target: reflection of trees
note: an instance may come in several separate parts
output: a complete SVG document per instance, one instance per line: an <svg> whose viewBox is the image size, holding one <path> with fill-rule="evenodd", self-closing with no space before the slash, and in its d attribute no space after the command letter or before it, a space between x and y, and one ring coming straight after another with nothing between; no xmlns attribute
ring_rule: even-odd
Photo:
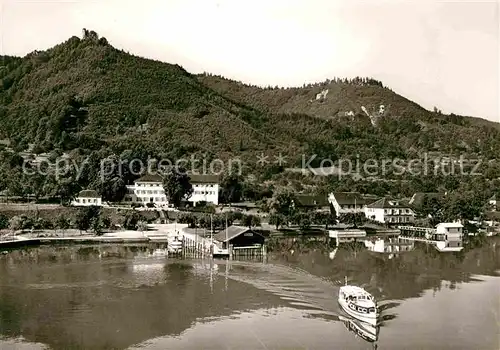
<svg viewBox="0 0 500 350"><path fill-rule="evenodd" d="M163 249L167 245L159 243L160 244L142 245L108 245L104 244L96 245L51 246L44 246L13 250L9 251L8 254L0 256L0 261L5 260L12 264L40 263L55 262L64 262L68 263L72 262L87 261L109 258L115 259L116 258L127 259L137 257L146 257L151 256L155 249Z"/></svg>
<svg viewBox="0 0 500 350"><path fill-rule="evenodd" d="M215 278L212 290L207 277L195 274L191 264L158 259L166 264L152 279L138 286L131 274L130 264L147 263L154 246L101 246L43 247L12 251L0 257L0 334L15 337L22 335L30 341L45 343L56 349L81 348L124 348L157 336L179 334L199 319L230 314L238 310L254 309L263 305L278 306L285 303L269 293L250 293L248 284L231 281L226 293L224 278ZM386 255L360 250L355 252L339 248L333 262L325 253L315 252L300 255L296 253L287 257L290 263L318 276L341 284L345 275L358 284L363 285L381 299L401 299L419 296L424 290L438 290L442 288L455 288L460 283L473 281L475 274L494 275L499 268L499 238L491 238L483 246L456 254L439 253L432 247L417 244L414 251L399 254L390 259ZM396 304L384 302L384 322L394 317L390 311ZM240 268L252 273L253 265ZM137 259L126 259L131 256Z"/></svg>
<svg viewBox="0 0 500 350"><path fill-rule="evenodd" d="M44 343L55 349L87 348L92 349L122 349L158 336L180 334L195 322L211 317L228 316L235 312L268 306L276 307L285 304L277 296L259 293L253 300L247 284L231 281L226 293L224 278L215 279L213 291L209 287L208 274L199 276L188 263L156 259L152 262L165 262L165 267L153 273L158 274L138 286L130 265L146 265L152 261L145 258L123 260L133 249L138 256L148 256L152 247L102 246L73 246L66 249L43 247L11 252L0 257L0 334L12 337L22 336L30 341ZM54 263L50 262L50 257L55 255L58 260ZM107 252L110 257L102 258ZM72 263L65 263L68 258Z"/></svg>
<svg viewBox="0 0 500 350"><path fill-rule="evenodd" d="M416 244L414 251L397 254L390 260L387 255L363 251L339 248L333 261L329 259L327 255L320 252L315 252L307 254L294 254L286 257L288 264L298 266L315 275L325 277L335 282L343 283L345 274L356 283L363 285L377 296L386 299L401 299L419 296L425 290L439 290L442 286L442 280L450 281L447 287L453 289L460 283L465 283L473 281L473 275L489 275L496 276L500 265L499 258L500 238L493 237L486 241L482 246L457 253L441 253L429 245Z"/></svg>

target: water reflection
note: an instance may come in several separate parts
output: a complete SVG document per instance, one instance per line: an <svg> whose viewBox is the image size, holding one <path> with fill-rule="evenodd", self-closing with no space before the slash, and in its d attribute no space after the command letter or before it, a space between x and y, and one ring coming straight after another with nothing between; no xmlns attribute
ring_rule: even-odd
<svg viewBox="0 0 500 350"><path fill-rule="evenodd" d="M356 336L360 337L364 340L370 342L376 342L378 339L380 328L380 326L375 326L350 317L339 316L339 318L344 324L346 328Z"/></svg>
<svg viewBox="0 0 500 350"><path fill-rule="evenodd" d="M497 240L493 239L483 247L458 253L441 254L431 247L416 245L414 250L390 259L384 254L338 248L332 261L328 253L314 252L271 257L269 263L200 260L190 261L167 258L161 245L43 247L14 251L0 257L0 333L4 338L0 342L2 349L15 339L22 337L28 342L47 345L54 349L86 348L97 349L124 349L132 346L147 348L227 348L230 344L234 348L292 347L297 348L364 348L372 338L378 344L392 345L396 338L410 331L419 332L416 323L424 317L433 327L427 333L457 334L457 317L444 321L437 316L456 313L454 301L465 304L464 295L484 301L483 309L490 310L496 306L491 299L491 285L478 275L498 276L499 265ZM337 304L338 289L345 276L374 295L380 304L382 322L375 332L365 328L342 312ZM486 331L492 324L483 311L476 315L473 309L467 309L469 322ZM450 344L467 344L472 348L487 348L495 339L479 337L465 341L458 336ZM421 339L407 335L413 341L403 346L427 348ZM426 305L446 291L451 292L441 304Z"/></svg>
<svg viewBox="0 0 500 350"><path fill-rule="evenodd" d="M384 239L380 238L374 238L363 242L366 248L370 251L378 253L385 253L389 254L388 258L393 259L394 255L398 253L407 252L413 250L415 246L415 242L413 241L405 240L397 237L395 238L388 238Z"/></svg>

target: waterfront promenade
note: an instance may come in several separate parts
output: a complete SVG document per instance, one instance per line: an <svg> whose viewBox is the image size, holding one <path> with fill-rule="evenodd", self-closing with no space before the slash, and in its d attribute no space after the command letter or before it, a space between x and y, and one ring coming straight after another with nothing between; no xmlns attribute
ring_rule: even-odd
<svg viewBox="0 0 500 350"><path fill-rule="evenodd" d="M168 242L176 237L181 240L184 237L192 241L203 244L206 248L210 246L210 240L189 231L187 224L150 224L145 231L123 230L106 232L101 235L92 234L84 231L74 230L43 230L32 232L16 233L6 232L0 238L0 247L6 248L27 246L41 244L64 244L85 243L89 244L96 243L137 243L160 242Z"/></svg>

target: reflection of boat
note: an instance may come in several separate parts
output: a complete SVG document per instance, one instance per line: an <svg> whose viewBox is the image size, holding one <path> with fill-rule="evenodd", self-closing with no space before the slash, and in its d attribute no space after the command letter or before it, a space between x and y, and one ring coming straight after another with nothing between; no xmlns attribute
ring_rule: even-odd
<svg viewBox="0 0 500 350"><path fill-rule="evenodd" d="M356 319L339 316L339 318L344 324L348 330L354 333L359 336L363 339L369 342L375 342L378 340L379 328L378 326L374 326Z"/></svg>
<svg viewBox="0 0 500 350"><path fill-rule="evenodd" d="M225 227L226 239L225 248L222 243L220 243L216 244L213 239L213 227L211 230L212 234L211 235L211 251L212 257L217 258L229 258L230 255L228 247L229 243L228 238L228 228L227 213L226 216L226 220ZM212 222L212 218L211 216L211 220Z"/></svg>
<svg viewBox="0 0 500 350"><path fill-rule="evenodd" d="M174 237L168 240L168 251L172 253L178 253L182 251L183 242L179 238L178 236L174 236Z"/></svg>
<svg viewBox="0 0 500 350"><path fill-rule="evenodd" d="M218 258L229 257L229 249L220 248L217 244L213 243L211 247L212 247L212 255L214 258Z"/></svg>
<svg viewBox="0 0 500 350"><path fill-rule="evenodd" d="M355 318L373 325L376 325L377 321L377 306L374 297L362 288L357 286L347 285L347 277L345 286L340 287L338 298L338 301L346 313Z"/></svg>
<svg viewBox="0 0 500 350"><path fill-rule="evenodd" d="M167 249L163 249L157 248L159 249L155 249L150 255L152 257L163 257L168 256L168 251Z"/></svg>

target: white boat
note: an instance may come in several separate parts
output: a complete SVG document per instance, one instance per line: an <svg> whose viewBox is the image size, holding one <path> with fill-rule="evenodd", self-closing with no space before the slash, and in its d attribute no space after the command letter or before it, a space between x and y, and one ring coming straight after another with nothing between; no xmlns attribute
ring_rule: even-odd
<svg viewBox="0 0 500 350"><path fill-rule="evenodd" d="M340 287L338 298L338 302L347 314L359 320L373 325L377 325L377 305L373 296L362 288L360 287L347 284L347 277L345 286Z"/></svg>
<svg viewBox="0 0 500 350"><path fill-rule="evenodd" d="M225 249L218 246L217 244L213 243L212 244L212 255L214 258L219 257L229 257L229 249Z"/></svg>
<svg viewBox="0 0 500 350"><path fill-rule="evenodd" d="M176 254L181 252L182 251L183 243L181 239L177 236L168 239L168 243L167 247L169 252L172 253Z"/></svg>

